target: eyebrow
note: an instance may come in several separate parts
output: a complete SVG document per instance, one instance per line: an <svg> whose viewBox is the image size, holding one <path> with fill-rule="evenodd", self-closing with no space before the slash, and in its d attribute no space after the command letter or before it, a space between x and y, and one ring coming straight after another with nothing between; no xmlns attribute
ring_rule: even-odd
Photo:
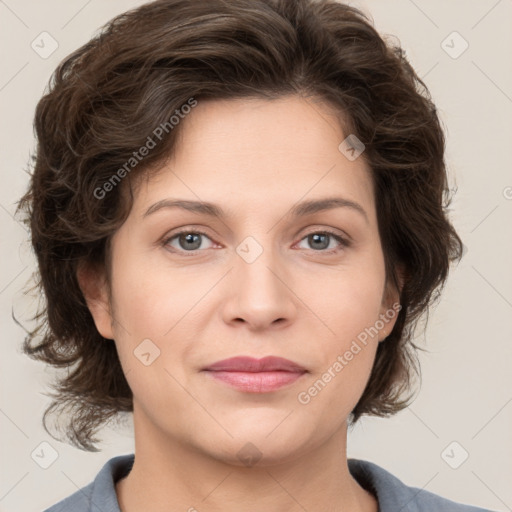
<svg viewBox="0 0 512 512"><path fill-rule="evenodd" d="M342 207L349 208L361 214L368 224L368 215L362 206L358 203L348 199L340 197L333 197L316 200L310 200L299 203L292 207L288 215L292 217L301 217L324 211ZM176 199L163 199L149 207L143 215L143 219L152 214L164 208L180 208L195 213L202 214L223 219L229 215L220 206L207 202Z"/></svg>

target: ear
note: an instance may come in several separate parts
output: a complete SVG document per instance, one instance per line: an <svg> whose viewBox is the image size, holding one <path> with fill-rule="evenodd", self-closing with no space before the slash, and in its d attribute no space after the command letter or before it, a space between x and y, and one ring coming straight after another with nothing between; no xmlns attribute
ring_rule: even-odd
<svg viewBox="0 0 512 512"><path fill-rule="evenodd" d="M391 332L396 322L401 307L400 302L401 291L405 282L406 276L404 267L401 264L397 269L397 274L398 288L393 283L388 281L386 284L382 300L379 319L384 325L379 329L379 342L384 341ZM379 326L381 325L379 321Z"/></svg>
<svg viewBox="0 0 512 512"><path fill-rule="evenodd" d="M106 278L103 272L86 265L82 262L80 262L77 269L77 278L79 285L95 323L98 332L105 338L110 339L114 339L112 324L112 314L108 299L108 292Z"/></svg>

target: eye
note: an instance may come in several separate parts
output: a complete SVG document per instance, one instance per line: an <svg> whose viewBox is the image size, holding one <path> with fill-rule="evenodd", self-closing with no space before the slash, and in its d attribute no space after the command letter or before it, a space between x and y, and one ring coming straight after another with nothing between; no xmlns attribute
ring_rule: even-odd
<svg viewBox="0 0 512 512"><path fill-rule="evenodd" d="M346 239L335 233L330 231L317 231L308 234L301 240L306 240L313 248L313 250L323 252L329 253L333 253L337 252L342 248L350 246L350 242ZM338 243L338 247L334 246L333 248L330 242L333 240ZM330 248L330 250L323 250Z"/></svg>
<svg viewBox="0 0 512 512"><path fill-rule="evenodd" d="M205 239L212 241L207 234L199 230L183 230L165 238L162 242L163 247L170 247L173 252L190 253L192 255L200 250L204 250L212 247L204 247L203 243ZM350 241L336 233L329 231L318 231L307 234L301 241L306 240L316 252L337 253L341 248L350 247Z"/></svg>
<svg viewBox="0 0 512 512"><path fill-rule="evenodd" d="M195 252L199 249L204 250L205 248L203 245L204 238L211 239L204 232L195 230L193 231L189 230L185 230L174 234L163 241L162 244L167 247L170 246L174 252ZM171 242L175 240L179 247L172 246Z"/></svg>

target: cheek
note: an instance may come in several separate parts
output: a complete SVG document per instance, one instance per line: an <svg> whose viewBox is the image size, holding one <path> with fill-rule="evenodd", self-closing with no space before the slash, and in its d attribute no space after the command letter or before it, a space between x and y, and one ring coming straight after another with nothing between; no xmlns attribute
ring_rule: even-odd
<svg viewBox="0 0 512 512"><path fill-rule="evenodd" d="M348 348L351 341L359 336L364 337L364 333L374 325L378 319L382 304L385 276L383 263L377 261L367 265L363 265L358 268L343 268L332 273L329 278L319 277L316 281L316 292L311 294L311 287L315 282L305 283L302 293L307 299L307 305L312 312L316 313L322 324L321 328L325 336L327 350L330 354Z"/></svg>
<svg viewBox="0 0 512 512"><path fill-rule="evenodd" d="M137 258L132 256L120 258L113 277L115 304L115 319L119 322L114 330L117 349L127 380L135 396L142 403L153 404L157 411L161 407L168 407L169 395L181 396L182 389L176 382L186 382L186 365L198 339L197 334L198 326L208 317L204 309L208 302L204 295L220 278L210 272L201 276L189 269L169 271L155 265L144 263L144 257ZM154 389L165 389L166 393L155 396ZM172 378L171 373L177 380Z"/></svg>
<svg viewBox="0 0 512 512"><path fill-rule="evenodd" d="M297 397L298 402L311 414L323 416L326 421L328 417L333 420L331 411L336 411L336 417L343 418L352 410L363 392L370 374L378 345L378 323L385 277L383 262L374 261L372 265L361 267L357 272L353 269L336 272L332 279L323 281L322 293L309 294L308 304L321 320L320 330L325 334L318 339L316 357L321 362L301 389L302 394Z"/></svg>
<svg viewBox="0 0 512 512"><path fill-rule="evenodd" d="M143 337L160 339L177 324L194 302L200 299L203 286L187 272L171 271L160 265L153 264L148 256L133 254L118 259L113 278L114 294L116 298L116 312L119 322L122 322L133 339ZM123 337L123 332L118 333Z"/></svg>
<svg viewBox="0 0 512 512"><path fill-rule="evenodd" d="M373 301L373 308L368 308L368 302L358 301L333 309L329 326L335 331L335 335L330 334L318 340L316 356L320 362L298 391L296 399L304 414L314 417L326 425L338 424L344 420L359 401L370 376L378 345L378 331L374 328L377 316L371 312L377 309L377 301L370 295L366 296L369 302Z"/></svg>

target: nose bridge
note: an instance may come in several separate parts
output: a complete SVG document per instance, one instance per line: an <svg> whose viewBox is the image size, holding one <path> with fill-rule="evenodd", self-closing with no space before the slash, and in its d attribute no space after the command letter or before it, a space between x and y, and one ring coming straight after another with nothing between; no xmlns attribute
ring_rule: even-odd
<svg viewBox="0 0 512 512"><path fill-rule="evenodd" d="M267 234L258 236L258 240L255 236L247 236L236 248L236 252L238 257L235 266L235 272L242 285L244 282L259 294L261 292L265 294L274 293L275 288L281 289L282 284L275 274L282 266L278 259L278 251L274 250L271 234Z"/></svg>
<svg viewBox="0 0 512 512"><path fill-rule="evenodd" d="M229 317L242 319L250 324L263 326L268 325L278 319L290 319L295 309L291 291L285 284L286 278L283 265L279 257L279 251L274 249L271 234L267 233L258 240L255 236L247 236L236 248L236 256L232 276L234 280L232 298L236 299L230 303L234 309L229 308Z"/></svg>

